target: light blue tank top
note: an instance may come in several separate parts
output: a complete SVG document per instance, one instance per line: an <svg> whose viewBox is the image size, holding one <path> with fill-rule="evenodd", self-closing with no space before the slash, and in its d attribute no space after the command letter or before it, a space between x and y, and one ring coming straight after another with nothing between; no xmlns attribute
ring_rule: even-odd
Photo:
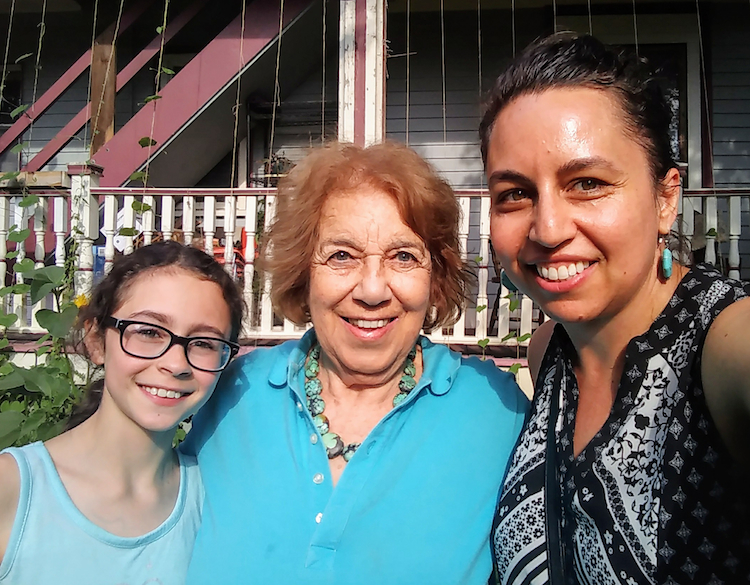
<svg viewBox="0 0 750 585"><path fill-rule="evenodd" d="M175 507L163 524L147 534L136 537L115 536L89 521L72 502L43 443L39 442L24 447L6 449L17 461L20 472L20 498L6 553L0 565L0 584L8 585L183 585L201 517L203 488L197 464L193 458L180 454L180 485Z"/></svg>

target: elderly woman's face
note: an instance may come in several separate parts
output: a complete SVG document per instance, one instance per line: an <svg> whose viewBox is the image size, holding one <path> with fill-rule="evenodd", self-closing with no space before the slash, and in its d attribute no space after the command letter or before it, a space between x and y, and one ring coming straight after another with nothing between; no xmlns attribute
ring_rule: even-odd
<svg viewBox="0 0 750 585"><path fill-rule="evenodd" d="M387 379L399 371L408 353L415 343L430 305L431 275L431 257L422 240L405 224L393 199L387 194L366 184L352 191L330 195L324 204L310 273L309 296L310 315L320 344L335 368L348 375Z"/></svg>

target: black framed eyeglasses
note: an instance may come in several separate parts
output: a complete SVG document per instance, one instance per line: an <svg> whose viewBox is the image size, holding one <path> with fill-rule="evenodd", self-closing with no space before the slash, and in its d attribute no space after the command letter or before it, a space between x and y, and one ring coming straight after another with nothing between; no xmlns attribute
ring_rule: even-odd
<svg viewBox="0 0 750 585"><path fill-rule="evenodd" d="M239 350L239 344L219 338L198 336L194 337L182 337L159 325L139 321L120 319L110 316L104 320L103 325L119 330L121 348L128 355L143 359L155 359L161 357L174 345L179 345L183 348L188 364L198 370L209 372L219 372L226 368L229 363Z"/></svg>

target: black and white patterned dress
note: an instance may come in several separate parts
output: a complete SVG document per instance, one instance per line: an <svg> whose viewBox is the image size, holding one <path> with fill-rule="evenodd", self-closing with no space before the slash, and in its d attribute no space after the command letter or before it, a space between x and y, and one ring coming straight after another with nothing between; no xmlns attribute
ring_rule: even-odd
<svg viewBox="0 0 750 585"><path fill-rule="evenodd" d="M622 379L610 416L600 431L576 458L573 453L573 438L578 389L573 369L574 348L562 326L556 326L539 374L532 410L505 481L491 540L501 584L549 583L544 485L546 437L552 395L559 401L559 416L556 425L556 448L562 510L561 530L567 581L595 585L692 583L718 585L750 582L750 486L739 481L741 472L725 449L709 413L703 393L700 371L701 354L707 330L720 311L739 299L750 296L750 284L727 279L705 264L690 270L648 332L631 340L627 348Z"/></svg>

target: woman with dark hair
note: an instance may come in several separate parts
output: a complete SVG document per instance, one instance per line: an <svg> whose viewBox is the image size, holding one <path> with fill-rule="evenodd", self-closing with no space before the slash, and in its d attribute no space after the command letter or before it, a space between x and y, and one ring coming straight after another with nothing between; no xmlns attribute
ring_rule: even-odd
<svg viewBox="0 0 750 585"><path fill-rule="evenodd" d="M673 260L667 240L676 217L681 183L669 148L669 110L641 60L606 48L594 38L566 33L543 39L528 47L497 80L481 126L482 151L492 199L491 239L509 278L553 319L535 333L529 349L529 361L536 384L532 410L504 484L492 538L499 579L502 583L745 583L750 573L750 532L740 463L748 460L750 405L750 285L721 277L711 266L686 267Z"/></svg>
<svg viewBox="0 0 750 585"><path fill-rule="evenodd" d="M451 325L460 315L468 280L457 237L459 208L451 188L416 154L404 146L388 143L365 148L337 143L314 151L279 185L275 221L268 237L264 259L276 311L300 325L313 324L302 339L269 349L256 349L226 371L212 400L194 421L185 449L197 452L206 490L204 519L188 577L190 583L350 584L485 584L491 572L489 533L499 488L528 405L511 376L476 358L466 359L420 335L420 330Z"/></svg>

